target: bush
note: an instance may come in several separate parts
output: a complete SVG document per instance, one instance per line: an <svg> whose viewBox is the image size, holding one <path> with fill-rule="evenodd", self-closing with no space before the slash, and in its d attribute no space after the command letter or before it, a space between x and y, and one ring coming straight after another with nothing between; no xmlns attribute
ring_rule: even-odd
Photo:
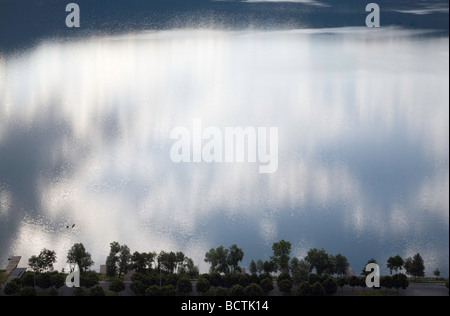
<svg viewBox="0 0 450 316"><path fill-rule="evenodd" d="M92 288L90 291L89 296L105 296L105 293L102 287L98 285L93 287Z"/></svg>
<svg viewBox="0 0 450 316"><path fill-rule="evenodd" d="M326 296L327 295L332 295L336 293L337 291L338 285L336 280L330 277L329 277L325 279L322 284L324 288Z"/></svg>
<svg viewBox="0 0 450 316"><path fill-rule="evenodd" d="M311 296L311 285L306 281L302 281L304 282L300 283L298 287L297 286L296 295L299 296Z"/></svg>
<svg viewBox="0 0 450 316"><path fill-rule="evenodd" d="M80 282L81 286L83 286L87 288L91 288L99 284L99 278L98 274L94 271L86 271L80 275Z"/></svg>
<svg viewBox="0 0 450 316"><path fill-rule="evenodd" d="M237 282L235 284L241 285L244 288L252 284L250 276L247 274L236 274L236 276Z"/></svg>
<svg viewBox="0 0 450 316"><path fill-rule="evenodd" d="M20 294L19 293L21 288L21 285L19 279L13 279L12 281L8 282L5 286L4 290L4 294L11 296Z"/></svg>
<svg viewBox="0 0 450 316"><path fill-rule="evenodd" d="M287 273L282 273L278 276L277 280L277 284L278 283L284 280L288 280L292 282L292 280L291 276Z"/></svg>
<svg viewBox="0 0 450 316"><path fill-rule="evenodd" d="M311 285L316 283L317 282L321 282L321 277L316 274L310 274L309 278L309 282Z"/></svg>
<svg viewBox="0 0 450 316"><path fill-rule="evenodd" d="M393 287L397 289L399 291L400 288L404 289L408 288L409 284L409 282L405 274L400 273L392 276L392 283Z"/></svg>
<svg viewBox="0 0 450 316"><path fill-rule="evenodd" d="M289 279L282 279L281 281L277 282L279 288L281 292L288 293L290 293L291 290L293 285L292 281Z"/></svg>
<svg viewBox="0 0 450 316"><path fill-rule="evenodd" d="M36 273L36 285L41 288L43 289L47 289L51 287L52 286L51 277L49 273Z"/></svg>
<svg viewBox="0 0 450 316"><path fill-rule="evenodd" d="M34 287L34 272L26 272L22 275L21 280L21 282L23 286L29 286Z"/></svg>
<svg viewBox="0 0 450 316"><path fill-rule="evenodd" d="M223 286L222 279L222 277L219 273L215 272L213 273L211 273L209 277L210 284L215 287L222 286Z"/></svg>
<svg viewBox="0 0 450 316"><path fill-rule="evenodd" d="M266 294L267 294L274 289L273 282L271 278L265 278L267 279L263 279L260 283L261 288L262 288L265 293Z"/></svg>
<svg viewBox="0 0 450 316"><path fill-rule="evenodd" d="M176 274L170 274L166 276L163 284L161 285L173 285L171 286L176 287L179 279L179 276ZM180 276L184 278L190 278L186 275ZM159 282L159 278L158 281L156 282Z"/></svg>
<svg viewBox="0 0 450 316"><path fill-rule="evenodd" d="M34 287L26 286L27 287L23 287L19 294L21 296L36 296L36 291Z"/></svg>
<svg viewBox="0 0 450 316"><path fill-rule="evenodd" d="M229 292L226 288L220 287L219 287L215 289L214 294L216 296L220 297L224 297L229 296Z"/></svg>
<svg viewBox="0 0 450 316"><path fill-rule="evenodd" d="M245 295L245 291L244 287L238 284L237 284L233 286L230 291L231 296L243 296Z"/></svg>
<svg viewBox="0 0 450 316"><path fill-rule="evenodd" d="M59 273L54 273L56 274L52 274L50 278L51 284L51 285L57 289L58 289L65 285L65 282L66 278L63 274Z"/></svg>
<svg viewBox="0 0 450 316"><path fill-rule="evenodd" d="M177 285L178 291L186 295L190 292L192 291L192 284L190 279L186 276L183 276L178 280Z"/></svg>
<svg viewBox="0 0 450 316"><path fill-rule="evenodd" d="M310 290L311 296L325 296L325 292L324 288L320 282L315 282L311 287L311 292Z"/></svg>
<svg viewBox="0 0 450 316"><path fill-rule="evenodd" d="M254 283L251 284L245 288L245 295L248 296L263 296L264 294L264 292L262 288L258 284Z"/></svg>
<svg viewBox="0 0 450 316"><path fill-rule="evenodd" d="M130 288L135 294L136 295L142 295L146 294L146 285L141 281L135 281L130 284Z"/></svg>
<svg viewBox="0 0 450 316"><path fill-rule="evenodd" d="M155 297L163 295L162 294L161 289L160 287L156 285L153 285L151 286L145 290L145 296L151 296Z"/></svg>
<svg viewBox="0 0 450 316"><path fill-rule="evenodd" d="M166 285L161 288L161 295L164 296L176 296L176 290L174 286L170 284L168 285ZM191 289L192 291L192 287L191 285ZM189 290L188 292L190 292Z"/></svg>
<svg viewBox="0 0 450 316"><path fill-rule="evenodd" d="M109 286L109 290L116 292L120 292L124 290L125 290L125 286L124 282L120 279L118 278L114 278L112 282L111 282Z"/></svg>
<svg viewBox="0 0 450 316"><path fill-rule="evenodd" d="M197 280L196 285L196 290L201 293L205 294L209 289L210 287L210 282L206 279L203 277L201 277Z"/></svg>
<svg viewBox="0 0 450 316"><path fill-rule="evenodd" d="M339 277L337 280L337 284L343 291L343 287L348 284L347 281L346 277Z"/></svg>

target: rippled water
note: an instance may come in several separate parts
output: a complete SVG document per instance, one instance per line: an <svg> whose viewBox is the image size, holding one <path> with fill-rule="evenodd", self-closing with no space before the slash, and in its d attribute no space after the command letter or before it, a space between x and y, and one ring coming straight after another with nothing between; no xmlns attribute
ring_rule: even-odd
<svg viewBox="0 0 450 316"><path fill-rule="evenodd" d="M449 244L449 43L448 38L430 37L426 32L387 28L380 31L357 28L268 32L180 31L141 32L113 37L95 37L72 41L42 41L36 47L0 57L0 263L5 264L9 255L21 255L25 260L45 247L56 250L61 267L70 246L82 241L95 260L95 270L104 262L112 240L127 244L134 251L182 250L205 270L204 253L212 247L237 243L245 251L244 266L252 259L269 259L272 243L283 238L292 242L294 255L302 257L310 247L324 248L331 253L344 253L357 273L371 256L383 264L390 255L412 256L419 251L424 258L428 274L438 266L443 274L448 274ZM249 163L219 164L175 164L170 160L171 130L176 126L190 127L198 117L204 126L279 127L279 168L275 174L258 174L257 165ZM65 228L75 223L75 229Z"/></svg>

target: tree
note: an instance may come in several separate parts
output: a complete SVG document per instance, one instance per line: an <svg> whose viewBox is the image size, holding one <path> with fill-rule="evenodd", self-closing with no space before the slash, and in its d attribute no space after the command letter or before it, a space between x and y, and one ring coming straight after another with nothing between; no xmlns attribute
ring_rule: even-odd
<svg viewBox="0 0 450 316"><path fill-rule="evenodd" d="M5 294L9 296L18 295L21 289L20 279L17 279L17 278L5 284L4 293Z"/></svg>
<svg viewBox="0 0 450 316"><path fill-rule="evenodd" d="M382 276L380 279L380 285L386 289L386 293L388 293L388 290L392 288L393 286L392 276Z"/></svg>
<svg viewBox="0 0 450 316"><path fill-rule="evenodd" d="M347 283L347 278L345 277L340 277L337 279L337 283L338 285L341 289L343 292L343 288Z"/></svg>
<svg viewBox="0 0 450 316"><path fill-rule="evenodd" d="M99 277L97 273L94 271L87 271L80 276L80 280L81 286L83 286L87 288L90 288L95 286L98 285L99 281Z"/></svg>
<svg viewBox="0 0 450 316"><path fill-rule="evenodd" d="M418 277L424 277L425 273L425 269L424 262L420 254L418 253L412 258L407 258L404 266L407 274L414 276L415 280Z"/></svg>
<svg viewBox="0 0 450 316"><path fill-rule="evenodd" d="M319 250L315 248L308 250L307 257L304 259L309 262L311 266L311 269L315 268L318 275L321 276L324 272L328 274L334 274L336 262L334 257L330 255L323 249Z"/></svg>
<svg viewBox="0 0 450 316"><path fill-rule="evenodd" d="M293 260L297 258L293 258L291 261L291 271L293 279L293 284L297 285L304 281L308 281L311 268L311 267L310 263L302 259L303 260Z"/></svg>
<svg viewBox="0 0 450 316"><path fill-rule="evenodd" d="M179 273L179 269L183 267L184 265L185 259L187 258L184 254L183 252L177 252L175 255L175 267L176 273Z"/></svg>
<svg viewBox="0 0 450 316"><path fill-rule="evenodd" d="M123 281L119 278L114 278L114 280L110 283L109 288L112 291L116 292L120 292L125 290L125 285Z"/></svg>
<svg viewBox="0 0 450 316"><path fill-rule="evenodd" d="M40 272L51 271L53 270L53 265L56 261L56 252L47 249L43 249L38 256L32 256L29 260L29 267L36 272Z"/></svg>
<svg viewBox="0 0 450 316"><path fill-rule="evenodd" d="M192 284L189 278L185 276L181 276L183 277L180 277L177 283L177 287L179 292L183 293L187 296L190 291L191 293L192 289Z"/></svg>
<svg viewBox="0 0 450 316"><path fill-rule="evenodd" d="M98 285L94 287L90 290L89 296L105 296L105 293L102 287Z"/></svg>
<svg viewBox="0 0 450 316"><path fill-rule="evenodd" d="M205 254L205 258L204 261L207 262L211 264L210 271L210 272L227 273L228 273L229 270L227 258L228 258L228 254L229 250L224 248L223 246L219 246L218 248L214 249L210 249L210 251Z"/></svg>
<svg viewBox="0 0 450 316"><path fill-rule="evenodd" d="M337 292L338 284L336 280L330 277L327 277L323 282L322 284L324 288L325 292L325 294L329 296L334 294Z"/></svg>
<svg viewBox="0 0 450 316"><path fill-rule="evenodd" d="M157 254L153 252L149 253L140 253L136 251L131 257L131 268L135 270L136 272L140 273L144 273L152 268L152 265Z"/></svg>
<svg viewBox="0 0 450 316"><path fill-rule="evenodd" d="M397 256L388 258L387 262L387 266L390 271L391 276L394 270L397 274L399 269L400 271L405 263L403 259L398 255Z"/></svg>
<svg viewBox="0 0 450 316"><path fill-rule="evenodd" d="M52 286L53 286L57 289L62 287L63 285L64 287L66 277L63 274L59 273L54 273L56 274L52 274L50 279L51 281Z"/></svg>
<svg viewBox="0 0 450 316"><path fill-rule="evenodd" d="M89 269L94 263L91 258L91 255L85 249L84 245L81 243L77 243L72 246L72 247L69 251L67 256L67 260L68 262L73 264L77 264L80 270L80 273L82 273Z"/></svg>
<svg viewBox="0 0 450 316"><path fill-rule="evenodd" d="M277 267L276 263L271 260L269 261L265 261L263 264L265 274L266 273L270 274L277 271Z"/></svg>
<svg viewBox="0 0 450 316"><path fill-rule="evenodd" d="M118 274L120 278L120 276L127 273L132 267L132 256L129 247L125 245L121 245L117 242L112 242L110 245L110 253L107 258L106 263L107 275L112 277Z"/></svg>
<svg viewBox="0 0 450 316"><path fill-rule="evenodd" d="M440 276L440 271L437 267L433 272L433 273L437 280Z"/></svg>
<svg viewBox="0 0 450 316"><path fill-rule="evenodd" d="M366 276L367 277L371 272L366 271L366 269L367 265L372 263L377 264L377 261L373 258L371 258L371 260L370 258L364 267L361 274L362 276Z"/></svg>
<svg viewBox="0 0 450 316"><path fill-rule="evenodd" d="M220 297L224 297L229 296L229 291L226 289L222 287L219 287L215 289L214 294L216 296Z"/></svg>
<svg viewBox="0 0 450 316"><path fill-rule="evenodd" d="M262 274L264 271L264 263L260 258L256 263L258 274Z"/></svg>
<svg viewBox="0 0 450 316"><path fill-rule="evenodd" d="M400 288L405 289L409 286L409 282L405 274L400 273L392 276L392 286L397 289L398 293Z"/></svg>
<svg viewBox="0 0 450 316"><path fill-rule="evenodd" d="M136 295L146 295L146 285L140 280L135 280L130 284L130 288L135 294Z"/></svg>
<svg viewBox="0 0 450 316"><path fill-rule="evenodd" d="M337 254L335 257L335 271L337 275L341 276L345 275L346 272L349 267L349 264L347 258L341 254Z"/></svg>
<svg viewBox="0 0 450 316"><path fill-rule="evenodd" d="M202 277L201 277L197 280L196 285L196 287L197 291L203 294L205 294L210 288L210 283L206 278Z"/></svg>
<svg viewBox="0 0 450 316"><path fill-rule="evenodd" d="M26 286L28 287L24 287L20 290L19 295L22 296L28 297L29 296L36 296L36 289L34 287Z"/></svg>
<svg viewBox="0 0 450 316"><path fill-rule="evenodd" d="M273 256L271 257L271 261L275 263L278 271L289 273L289 264L291 248L291 243L283 240L274 243L272 247L273 252Z"/></svg>
<svg viewBox="0 0 450 316"><path fill-rule="evenodd" d="M227 259L227 263L231 268L231 272L236 272L239 268L239 262L243 260L244 254L243 250L240 248L235 244L233 244L229 249Z"/></svg>
<svg viewBox="0 0 450 316"><path fill-rule="evenodd" d="M252 275L258 274L257 273L258 271L256 262L253 260L252 260L249 265L249 270Z"/></svg>

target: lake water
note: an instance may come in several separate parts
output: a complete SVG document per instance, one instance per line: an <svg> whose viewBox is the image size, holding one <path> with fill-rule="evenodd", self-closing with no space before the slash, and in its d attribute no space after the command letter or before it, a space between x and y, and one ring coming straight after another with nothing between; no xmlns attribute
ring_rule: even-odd
<svg viewBox="0 0 450 316"><path fill-rule="evenodd" d="M269 259L273 242L283 239L292 242L292 255L303 257L310 247L325 248L329 253L343 253L357 273L372 256L382 263L384 273L386 259L392 255L411 256L418 252L424 257L428 275L438 266L443 275L448 275L449 243L449 37L431 36L427 31L390 27L373 30L355 27L270 31L247 31L193 30L141 31L108 36L95 36L71 40L42 40L32 47L0 54L0 265L5 266L10 255L22 255L24 267L27 259L44 248L55 250L58 256L57 268L64 266L67 251L75 242L82 242L93 257L96 271L104 263L112 240L126 244L134 251L184 251L206 272L209 266L202 261L209 248L236 243L245 251L243 267L253 259ZM194 119L201 119L203 127L279 127L279 168L274 174L260 174L255 163L176 164L170 160L171 130L178 125L192 128ZM75 223L73 230L65 227Z"/></svg>

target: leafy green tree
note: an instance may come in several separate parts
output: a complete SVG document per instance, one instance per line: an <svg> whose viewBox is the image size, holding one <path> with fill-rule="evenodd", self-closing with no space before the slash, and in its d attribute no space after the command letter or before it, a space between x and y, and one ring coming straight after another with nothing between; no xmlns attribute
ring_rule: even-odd
<svg viewBox="0 0 450 316"><path fill-rule="evenodd" d="M257 274L258 271L256 263L254 260L251 260L250 264L249 265L249 270L252 275Z"/></svg>
<svg viewBox="0 0 450 316"><path fill-rule="evenodd" d="M36 285L43 289L47 289L51 287L52 285L51 279L51 275L48 273L37 273L36 276Z"/></svg>
<svg viewBox="0 0 450 316"><path fill-rule="evenodd" d="M398 270L401 270L405 263L403 259L398 255L394 257L389 257L387 261L387 266L390 271L391 276L393 272L394 270L396 274L397 272L398 274Z"/></svg>
<svg viewBox="0 0 450 316"><path fill-rule="evenodd" d="M87 271L81 275L80 276L80 282L81 286L83 286L87 288L91 288L99 284L99 278L98 274L94 271Z"/></svg>
<svg viewBox="0 0 450 316"><path fill-rule="evenodd" d="M38 256L33 255L33 256L29 258L28 264L31 269L35 272L41 272L40 270L41 264L40 260Z"/></svg>
<svg viewBox="0 0 450 316"><path fill-rule="evenodd" d="M292 258L291 263L291 271L293 279L293 284L297 285L304 281L308 281L310 273L311 267L310 263L302 259L303 260L294 260L297 258ZM292 263L293 259L295 263Z"/></svg>
<svg viewBox="0 0 450 316"><path fill-rule="evenodd" d="M235 244L234 244L229 248L227 260L227 264L229 265L231 272L236 272L239 268L239 262L241 262L244 256L244 251L240 248Z"/></svg>
<svg viewBox="0 0 450 316"><path fill-rule="evenodd" d="M196 285L196 287L197 291L203 294L205 294L210 288L210 283L206 278L202 277L201 277L197 280Z"/></svg>
<svg viewBox="0 0 450 316"><path fill-rule="evenodd" d="M265 261L263 264L264 268L264 272L269 274L273 273L277 271L277 267L276 263L271 260L269 261Z"/></svg>
<svg viewBox="0 0 450 316"><path fill-rule="evenodd" d="M34 287L26 286L28 287L24 287L20 290L19 295L22 296L28 297L31 296L36 296L36 289Z"/></svg>
<svg viewBox="0 0 450 316"><path fill-rule="evenodd" d="M260 259L256 262L257 270L258 274L262 274L264 271L264 262Z"/></svg>
<svg viewBox="0 0 450 316"><path fill-rule="evenodd" d="M306 281L302 281L297 288L296 292L297 296L311 296L311 285Z"/></svg>
<svg viewBox="0 0 450 316"><path fill-rule="evenodd" d="M373 258L371 258L371 260L370 258L364 267L361 273L362 276L366 276L366 277L372 272L368 272L367 273L366 268L367 265L372 263L377 264L377 261Z"/></svg>
<svg viewBox="0 0 450 316"><path fill-rule="evenodd" d="M280 240L282 241L276 242L272 245L273 255L270 260L275 263L278 270L285 273L289 273L289 264L291 248L291 243L284 240Z"/></svg>
<svg viewBox="0 0 450 316"><path fill-rule="evenodd" d="M311 296L325 296L325 290L323 286L320 282L315 282L311 287L311 291L310 289Z"/></svg>
<svg viewBox="0 0 450 316"><path fill-rule="evenodd" d="M131 259L131 268L135 270L136 272L140 273L144 273L152 268L152 265L155 259L156 255L157 254L153 252L149 253L140 253L136 251L132 254Z"/></svg>
<svg viewBox="0 0 450 316"><path fill-rule="evenodd" d="M218 248L214 249L210 249L210 251L205 254L205 258L204 261L211 264L210 271L210 272L227 273L229 272L228 261L227 262L228 254L229 250L224 248L223 246L219 246Z"/></svg>
<svg viewBox="0 0 450 316"><path fill-rule="evenodd" d="M440 276L440 271L437 267L433 272L433 273L437 280Z"/></svg>
<svg viewBox="0 0 450 316"><path fill-rule="evenodd" d="M187 257L185 257L184 264L184 268L186 269L186 273L189 277L194 278L198 276L199 274L199 270L198 266L195 266L194 262L191 258Z"/></svg>
<svg viewBox="0 0 450 316"><path fill-rule="evenodd" d="M245 294L245 288L242 286L238 284L235 284L230 290L230 295L233 296L244 296Z"/></svg>
<svg viewBox="0 0 450 316"><path fill-rule="evenodd" d="M217 286L222 286L223 284L222 280L222 276L218 272L214 272L209 275L209 280L212 286L219 287Z"/></svg>
<svg viewBox="0 0 450 316"><path fill-rule="evenodd" d="M258 284L254 283L252 283L245 288L245 296L255 297L264 295L264 292L262 288Z"/></svg>
<svg viewBox="0 0 450 316"><path fill-rule="evenodd" d="M292 281L289 279L284 279L279 282L277 282L278 287L280 290L282 292L286 294L290 293L291 290L293 285Z"/></svg>
<svg viewBox="0 0 450 316"><path fill-rule="evenodd" d="M262 280L261 279L260 285L264 292L267 294L274 289L273 282L274 281L270 278L266 278Z"/></svg>
<svg viewBox="0 0 450 316"><path fill-rule="evenodd" d="M22 286L29 286L34 287L35 274L32 272L25 272L20 279ZM65 281L65 278L64 279Z"/></svg>
<svg viewBox="0 0 450 316"><path fill-rule="evenodd" d="M405 260L405 264L404 266L407 274L414 276L415 280L418 277L424 277L425 273L425 268L423 259L419 253L418 253L412 258L408 258Z"/></svg>
<svg viewBox="0 0 450 316"><path fill-rule="evenodd" d="M311 269L315 268L318 275L320 276L324 273L330 274L334 274L335 266L336 265L335 258L327 253L324 249L319 250L315 248L309 250L305 259L307 261L311 264Z"/></svg>
<svg viewBox="0 0 450 316"><path fill-rule="evenodd" d="M341 254L337 254L335 257L335 271L337 275L341 276L345 275L348 268L349 268L349 264L347 258Z"/></svg>
<svg viewBox="0 0 450 316"><path fill-rule="evenodd" d="M151 286L145 290L145 296L151 296L155 297L162 296L162 292L160 287L156 285L153 285Z"/></svg>
<svg viewBox="0 0 450 316"><path fill-rule="evenodd" d="M129 247L125 245L121 245L117 242L110 243L110 253L107 258L106 263L107 275L112 277L118 274L120 278L120 276L127 273L132 267L132 256Z"/></svg>
<svg viewBox="0 0 450 316"><path fill-rule="evenodd" d="M409 282L406 276L407 275L401 274L403 273L399 273L392 276L392 285L399 293L399 289L401 288L404 289L408 288L409 284Z"/></svg>
<svg viewBox="0 0 450 316"><path fill-rule="evenodd" d="M325 294L329 296L334 294L337 292L338 284L336 280L330 277L327 277L323 282L322 284L324 288L325 292Z"/></svg>
<svg viewBox="0 0 450 316"><path fill-rule="evenodd" d="M137 281L133 281L130 285L130 289L135 293L135 295L143 296L142 295L146 294L146 286L144 282L140 280L135 280Z"/></svg>
<svg viewBox="0 0 450 316"><path fill-rule="evenodd" d="M105 293L102 287L98 285L94 287L90 290L89 296L105 296Z"/></svg>
<svg viewBox="0 0 450 316"><path fill-rule="evenodd" d="M69 251L67 257L67 261L70 263L75 263L78 265L81 274L90 268L94 263L91 258L91 254L87 252L83 244L81 243L77 243L72 246L72 247Z"/></svg>
<svg viewBox="0 0 450 316"><path fill-rule="evenodd" d="M321 282L321 277L319 275L315 274L310 274L309 277L309 282L311 285L317 282Z"/></svg>
<svg viewBox="0 0 450 316"><path fill-rule="evenodd" d="M177 285L178 291L181 293L185 293L183 294L188 295L188 293L192 291L192 285L191 281L188 277L184 276L183 276L178 280Z"/></svg>
<svg viewBox="0 0 450 316"><path fill-rule="evenodd" d="M116 292L120 292L125 290L125 285L123 281L119 278L114 278L112 282L111 282L109 286L109 290Z"/></svg>

